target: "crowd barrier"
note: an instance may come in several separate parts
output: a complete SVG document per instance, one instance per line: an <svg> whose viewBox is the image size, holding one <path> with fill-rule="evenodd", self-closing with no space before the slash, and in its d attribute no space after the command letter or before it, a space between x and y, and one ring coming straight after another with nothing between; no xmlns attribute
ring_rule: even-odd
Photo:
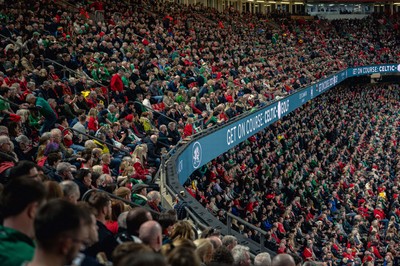
<svg viewBox="0 0 400 266"><path fill-rule="evenodd" d="M171 152L169 158L162 158L162 165L160 169L161 185L161 192L164 196L168 194L173 197L178 197L180 201L185 202L191 213L197 215L197 219L206 226L212 227L220 231L222 235L233 235L238 239L238 243L249 247L252 254L254 255L264 251L268 252L273 256L275 253L265 248L262 241L259 243L247 238L235 231L231 230L225 224L229 225L232 219L240 220L227 213L226 224L216 218L195 199L186 193L182 193L184 189L183 185L194 171L218 156L275 122L287 115L307 102L327 91L349 78L375 74L390 74L395 75L400 74L400 64L386 64L384 65L375 65L351 68L335 73L320 81L296 92L282 99L276 101L253 112L246 113L241 115L236 119L223 126L212 128L195 136L188 142L180 146L175 150ZM263 240L262 234L262 230L255 230L261 235L260 239Z"/></svg>

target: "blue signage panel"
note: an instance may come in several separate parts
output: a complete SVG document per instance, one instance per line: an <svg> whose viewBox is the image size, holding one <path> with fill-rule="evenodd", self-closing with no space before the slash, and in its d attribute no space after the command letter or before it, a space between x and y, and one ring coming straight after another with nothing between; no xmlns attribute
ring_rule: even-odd
<svg viewBox="0 0 400 266"><path fill-rule="evenodd" d="M180 183L183 184L192 173L197 169L231 148L239 144L245 140L293 111L312 99L334 87L348 78L362 75L378 73L400 73L400 64L390 64L388 65L380 65L351 68L341 71L326 78L308 87L258 110L231 124L223 126L218 130L208 135L189 144L179 156L176 162L176 167Z"/></svg>

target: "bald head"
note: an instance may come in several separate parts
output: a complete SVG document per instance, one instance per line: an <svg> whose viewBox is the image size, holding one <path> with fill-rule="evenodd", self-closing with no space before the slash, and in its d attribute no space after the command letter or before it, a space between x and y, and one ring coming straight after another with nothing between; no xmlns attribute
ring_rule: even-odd
<svg viewBox="0 0 400 266"><path fill-rule="evenodd" d="M221 245L222 247L222 243L221 239L217 236L209 236L211 237L206 238L210 240L213 245L214 249L216 249L220 247Z"/></svg>
<svg viewBox="0 0 400 266"><path fill-rule="evenodd" d="M160 224L156 221L151 220L144 223L140 226L139 233L139 237L142 241L145 244L154 249L152 250L158 251L161 249L162 243L162 229Z"/></svg>
<svg viewBox="0 0 400 266"><path fill-rule="evenodd" d="M276 256L275 256L272 261L272 266L296 266L295 262L293 258L293 257L288 254L280 254Z"/></svg>

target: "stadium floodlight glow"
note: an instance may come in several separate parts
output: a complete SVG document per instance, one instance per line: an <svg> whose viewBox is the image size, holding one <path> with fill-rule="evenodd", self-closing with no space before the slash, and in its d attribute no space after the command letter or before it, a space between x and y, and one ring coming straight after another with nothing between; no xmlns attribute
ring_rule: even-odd
<svg viewBox="0 0 400 266"><path fill-rule="evenodd" d="M291 3L287 1L283 1L283 2L280 3L282 4L289 4Z"/></svg>
<svg viewBox="0 0 400 266"><path fill-rule="evenodd" d="M294 2L295 5L304 5L304 2ZM307 6L311 6L313 5L309 5Z"/></svg>
<svg viewBox="0 0 400 266"><path fill-rule="evenodd" d="M268 3L272 3L270 4L275 3L276 3L276 1L268 1Z"/></svg>

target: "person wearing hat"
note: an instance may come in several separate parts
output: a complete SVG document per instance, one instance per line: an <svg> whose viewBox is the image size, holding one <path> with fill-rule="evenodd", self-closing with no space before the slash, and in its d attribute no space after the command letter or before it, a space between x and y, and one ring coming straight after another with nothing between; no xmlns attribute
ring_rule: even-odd
<svg viewBox="0 0 400 266"><path fill-rule="evenodd" d="M145 184L139 183L140 184L135 184L132 189L132 194L131 198L133 203L143 206L147 205L147 200L148 202L147 195L147 189L149 186Z"/></svg>

